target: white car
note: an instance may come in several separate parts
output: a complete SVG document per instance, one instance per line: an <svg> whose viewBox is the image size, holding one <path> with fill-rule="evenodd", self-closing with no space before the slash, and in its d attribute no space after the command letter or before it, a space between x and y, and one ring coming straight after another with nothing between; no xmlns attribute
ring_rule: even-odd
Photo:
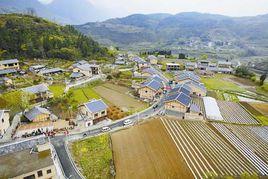
<svg viewBox="0 0 268 179"><path fill-rule="evenodd" d="M103 127L102 130L102 132L107 132L111 130L111 128L109 127Z"/></svg>
<svg viewBox="0 0 268 179"><path fill-rule="evenodd" d="M133 123L132 120L128 119L124 121L123 124L125 126L131 125Z"/></svg>

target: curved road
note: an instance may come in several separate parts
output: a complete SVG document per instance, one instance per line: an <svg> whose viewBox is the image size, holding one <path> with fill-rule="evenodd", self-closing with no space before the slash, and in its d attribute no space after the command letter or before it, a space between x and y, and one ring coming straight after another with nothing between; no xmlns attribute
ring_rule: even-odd
<svg viewBox="0 0 268 179"><path fill-rule="evenodd" d="M102 133L102 127L95 129L82 132L78 134L72 134L66 137L67 136L59 136L52 138L51 137L51 142L53 145L56 151L60 161L66 177L72 179L81 179L81 177L77 171L76 167L73 164L73 162L71 158L69 158L68 152L66 148L65 142L71 139L81 139L87 136L92 136L97 135ZM127 117L122 120L115 122L107 126L111 128L111 130L114 130L120 127L121 127L125 126L123 124L124 120L129 119L133 121L133 123L137 123L141 119L145 119L157 114L162 108L164 104L163 100L163 96L159 102L158 102L149 108L141 112L134 115L130 116Z"/></svg>

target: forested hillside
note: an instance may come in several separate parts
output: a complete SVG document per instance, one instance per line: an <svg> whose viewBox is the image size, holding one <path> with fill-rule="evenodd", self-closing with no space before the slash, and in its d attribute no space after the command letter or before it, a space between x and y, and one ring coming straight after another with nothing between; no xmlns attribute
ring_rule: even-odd
<svg viewBox="0 0 268 179"><path fill-rule="evenodd" d="M107 55L107 49L100 47L98 43L93 40L89 37L83 35L71 26L62 26L48 21L41 18L26 15L10 14L8 15L0 15L0 58L18 58L22 57L29 58L59 58L63 59L88 58L95 58Z"/></svg>

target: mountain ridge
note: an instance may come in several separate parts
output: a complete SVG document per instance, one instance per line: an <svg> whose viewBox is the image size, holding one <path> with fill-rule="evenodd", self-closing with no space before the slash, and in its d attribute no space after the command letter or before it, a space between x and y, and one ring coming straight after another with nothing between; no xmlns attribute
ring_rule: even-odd
<svg viewBox="0 0 268 179"><path fill-rule="evenodd" d="M81 25L73 26L82 33L92 36L96 40L105 45L113 45L125 48L137 46L138 47L145 47L148 45L157 48L174 44L174 46L187 40L190 41L197 38L202 42L207 43L211 42L224 41L224 43L233 43L240 48L241 44L250 48L255 43L262 48L268 40L268 14L249 17L232 17L215 14L192 12L187 12L183 13L179 13L174 15L168 14L159 18L152 18L153 14L134 14L126 17L109 19L102 22L91 22Z"/></svg>

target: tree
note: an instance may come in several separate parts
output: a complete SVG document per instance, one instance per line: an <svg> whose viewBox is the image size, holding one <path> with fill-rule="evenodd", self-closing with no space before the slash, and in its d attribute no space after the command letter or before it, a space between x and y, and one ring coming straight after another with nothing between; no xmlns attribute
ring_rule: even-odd
<svg viewBox="0 0 268 179"><path fill-rule="evenodd" d="M266 73L260 76L260 85L261 87L264 83L264 82L267 77L267 73Z"/></svg>

